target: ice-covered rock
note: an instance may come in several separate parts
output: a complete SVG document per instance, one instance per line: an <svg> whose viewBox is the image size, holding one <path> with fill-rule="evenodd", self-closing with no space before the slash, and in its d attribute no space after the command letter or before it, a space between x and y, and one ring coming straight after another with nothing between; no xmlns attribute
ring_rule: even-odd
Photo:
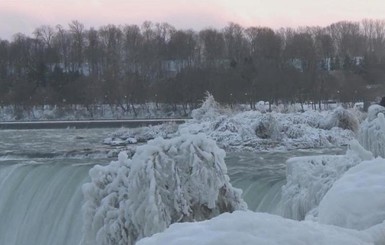
<svg viewBox="0 0 385 245"><path fill-rule="evenodd" d="M366 245L373 244L374 238L367 232L363 232L340 228L335 226L323 225L309 221L301 222L282 218L282 217L264 213L256 213L249 211L237 211L230 214L226 213L207 221L190 223L185 223L173 224L164 232L156 234L151 237L140 240L136 245L178 245L182 244L197 245L232 245L237 244L292 245L328 245L332 244L345 245Z"/></svg>
<svg viewBox="0 0 385 245"><path fill-rule="evenodd" d="M128 159L127 153L119 153L119 160L105 166L97 165L90 170L91 182L82 186L85 198L84 211L84 227L83 244L124 245L133 244L136 240L162 231L175 222L199 221L214 217L224 212L247 209L247 205L241 198L241 191L232 187L227 174L227 170L224 160L225 152L219 148L214 141L201 134L199 135L185 135L168 140L160 138L150 141L146 145L138 147L136 152L132 159Z"/></svg>
<svg viewBox="0 0 385 245"><path fill-rule="evenodd" d="M292 158L287 161L287 182L282 189L282 199L281 204L282 216L290 218L300 220L304 219L306 215L312 216L317 216L317 207L322 199L332 186L347 170L364 160L373 159L372 154L361 147L357 141L350 142L350 148L345 155L327 155L298 157Z"/></svg>
<svg viewBox="0 0 385 245"><path fill-rule="evenodd" d="M320 223L336 225L343 227L361 230L366 229L381 223L385 220L385 159L378 158L373 160L365 161L347 171L341 178L337 180L323 198L319 205L319 214L318 219Z"/></svg>

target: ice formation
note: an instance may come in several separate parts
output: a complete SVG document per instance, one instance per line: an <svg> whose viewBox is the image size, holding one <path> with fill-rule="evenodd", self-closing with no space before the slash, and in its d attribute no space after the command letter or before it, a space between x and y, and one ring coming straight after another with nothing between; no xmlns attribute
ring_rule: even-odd
<svg viewBox="0 0 385 245"><path fill-rule="evenodd" d="M323 225L309 221L301 222L282 218L282 217L264 213L256 213L249 211L237 211L230 214L226 213L207 221L201 222L173 224L164 232L156 234L151 237L140 240L136 245L178 245L182 244L197 245L230 245L239 244L298 245L328 245L332 244L345 245L365 245L373 244L373 237L370 233L351 230L333 226Z"/></svg>
<svg viewBox="0 0 385 245"><path fill-rule="evenodd" d="M381 223L385 220L385 159L381 158L368 161L364 161L358 165L348 170L341 178L337 180L326 194L320 203L318 219L320 223L336 225L342 227L360 230L366 229Z"/></svg>
<svg viewBox="0 0 385 245"><path fill-rule="evenodd" d="M198 120L214 120L222 114L224 113L225 109L219 105L219 103L215 101L214 96L207 92L206 95L205 99L202 104L200 108L196 109L193 110L191 114L193 119Z"/></svg>
<svg viewBox="0 0 385 245"><path fill-rule="evenodd" d="M384 118L385 112L385 107L378 105L371 105L368 110L368 116L366 120L362 123L359 131L358 136L359 141L364 148L372 152L376 156L380 156L385 158L385 116Z"/></svg>
<svg viewBox="0 0 385 245"><path fill-rule="evenodd" d="M355 115L351 112L341 107L337 107L324 121L323 119L320 123L320 127L326 129L330 129L334 127L338 127L343 129L347 129L353 131L353 132L357 132L359 127L359 121L356 115Z"/></svg>
<svg viewBox="0 0 385 245"><path fill-rule="evenodd" d="M175 222L199 221L214 217L224 212L247 209L247 205L241 198L241 191L232 187L229 181L226 166L224 162L225 152L217 147L216 143L203 135L182 135L182 136L167 140L160 138L150 141L145 145L139 147L132 159L128 159L127 155L123 152L119 154L119 160L105 166L97 165L90 170L91 182L83 186L85 201L83 209L84 213L84 234L82 244L110 244L119 245L133 244L136 240L162 231Z"/></svg>
<svg viewBox="0 0 385 245"><path fill-rule="evenodd" d="M132 128L126 129L122 128L114 133L109 137L105 139L103 143L109 145L117 146L118 145L124 145L140 143L144 143L150 140L158 137L167 138L172 138L177 132L179 126L175 123L164 123L164 124L146 127Z"/></svg>
<svg viewBox="0 0 385 245"><path fill-rule="evenodd" d="M240 111L236 112L220 106L215 100L212 95L208 94L201 107L192 111L192 119L176 128L169 135L173 136L188 133L193 134L204 133L216 141L219 146L224 149L230 151L238 151L257 150L262 151L295 149L302 148L314 148L329 147L345 145L356 136L354 131L357 129L358 121L357 117L352 113L342 108L338 108L334 111L317 111L311 110L303 112L285 113L258 111ZM106 144L125 145L135 142L141 142L159 136L164 137L168 137L167 133L167 126L163 126L162 130L157 131L166 133L156 135L155 127L143 128L136 130L120 131L105 141ZM162 126L158 126L160 130Z"/></svg>
<svg viewBox="0 0 385 245"><path fill-rule="evenodd" d="M205 106L205 110L200 110L199 115L206 114L179 126L179 131L183 132L196 133L202 132L216 140L219 146L227 150L264 150L305 148L337 146L346 144L356 136L354 132L357 128L358 120L353 114L342 108L338 108L334 112L326 111L321 112L315 111L307 111L303 113L279 113L275 112L265 113L258 111L250 111L234 113L225 113L219 109L213 111L206 108L213 104L217 107L212 97ZM200 118L210 118L210 120L204 120Z"/></svg>
<svg viewBox="0 0 385 245"><path fill-rule="evenodd" d="M282 216L299 220L303 220L307 215L313 216L317 216L317 207L324 196L338 179L349 169L364 160L368 160L373 158L372 154L361 147L358 142L355 140L350 143L350 148L345 155L327 155L298 157L292 158L287 161L287 182L282 189L282 199L281 204Z"/></svg>

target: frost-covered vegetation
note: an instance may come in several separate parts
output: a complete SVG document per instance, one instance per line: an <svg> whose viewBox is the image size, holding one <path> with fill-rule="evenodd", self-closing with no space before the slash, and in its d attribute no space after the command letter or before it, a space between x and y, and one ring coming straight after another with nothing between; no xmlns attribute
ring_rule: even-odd
<svg viewBox="0 0 385 245"><path fill-rule="evenodd" d="M85 106L83 105L58 105L50 106L52 105L38 106L0 106L0 121L50 120L73 120L96 119L120 119L143 118L182 118L190 116L192 108L186 107L179 105L174 106L165 104L148 103L146 104L139 104L133 105L128 109L117 105L99 104Z"/></svg>
<svg viewBox="0 0 385 245"><path fill-rule="evenodd" d="M199 221L211 218L225 212L232 212L236 210L244 210L248 207L241 197L241 191L232 187L229 181L226 166L224 162L225 152L217 147L215 142L202 135L186 135L167 140L158 138L139 148L131 160L124 151L119 154L119 160L113 162L106 166L96 166L90 170L91 183L85 184L83 188L86 201L83 208L85 228L83 244L123 245L134 244L136 240L162 231L175 222Z"/></svg>
<svg viewBox="0 0 385 245"><path fill-rule="evenodd" d="M204 133L216 141L218 145L226 150L231 151L259 150L260 151L296 149L299 148L313 148L328 147L346 145L349 141L355 137L355 133L358 129L359 121L362 115L357 111L344 109L340 107L334 110L328 111L321 111L307 110L304 112L299 112L299 108L292 108L290 112L282 113L288 109L276 107L273 112L267 112L268 107L264 105L259 105L258 110L247 110L245 111L222 106L216 101L212 95L207 94L206 100L203 102L201 107L192 111L192 119L181 125L177 128L172 128L171 132L169 126L149 127L138 129L134 129L120 130L104 142L108 144L131 144L139 139L151 139L157 136L168 137L177 134L181 134L188 133L193 134ZM153 129L159 129L156 133Z"/></svg>
<svg viewBox="0 0 385 245"><path fill-rule="evenodd" d="M363 122L358 134L358 138L362 146L373 153L376 157L379 156L385 158L385 116L384 118L385 112L385 108L381 106L377 105L373 105L369 107L367 119Z"/></svg>

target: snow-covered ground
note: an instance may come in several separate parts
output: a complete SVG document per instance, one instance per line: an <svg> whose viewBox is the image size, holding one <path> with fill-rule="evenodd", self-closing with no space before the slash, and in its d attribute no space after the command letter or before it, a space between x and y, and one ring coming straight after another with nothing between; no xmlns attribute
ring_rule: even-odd
<svg viewBox="0 0 385 245"><path fill-rule="evenodd" d="M313 111L288 113L251 111L237 113L221 107L209 96L202 107L192 112L193 119L182 125L164 125L133 130L120 130L104 142L110 144L120 140L120 144L135 144L156 138L139 147L131 160L125 153L120 153L118 161L106 166L96 166L90 172L92 182L84 186L85 202L85 236L83 244L132 244L139 238L138 244L337 244L385 244L385 160L382 155L385 144L384 109L377 106L370 107L367 119L361 123L363 116L357 112L338 108L332 111L317 112ZM225 152L221 148L228 150L285 150L297 148L332 147L348 144L347 154L335 156L329 155L291 158L287 162L287 183L282 189L281 212L282 216L246 211L239 190L234 189L229 182L224 161Z"/></svg>

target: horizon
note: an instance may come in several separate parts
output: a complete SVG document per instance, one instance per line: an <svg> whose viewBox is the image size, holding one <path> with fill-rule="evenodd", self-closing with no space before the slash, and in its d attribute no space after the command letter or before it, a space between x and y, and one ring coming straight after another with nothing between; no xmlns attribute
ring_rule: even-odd
<svg viewBox="0 0 385 245"><path fill-rule="evenodd" d="M201 30L207 28L221 29L233 22L245 27L256 26L262 26L269 27L275 30L288 27L295 28L306 26L316 26L325 27L340 21L360 21L364 19L384 19L385 5L381 0L371 0L370 4L357 0L342 0L335 2L328 0L320 2L316 1L294 0L288 3L283 0L272 0L267 3L260 1L241 0L234 2L227 0L196 0L193 5L187 0L169 0L160 2L156 0L132 0L128 1L120 0L65 0L2 0L0 4L0 39L12 40L13 36L19 32L30 36L35 29L43 25L55 26L60 25L67 27L72 20L77 20L88 28L92 27L97 28L110 24L118 25L131 24L141 25L145 21L150 21L156 23L166 22L178 29L186 29Z"/></svg>

